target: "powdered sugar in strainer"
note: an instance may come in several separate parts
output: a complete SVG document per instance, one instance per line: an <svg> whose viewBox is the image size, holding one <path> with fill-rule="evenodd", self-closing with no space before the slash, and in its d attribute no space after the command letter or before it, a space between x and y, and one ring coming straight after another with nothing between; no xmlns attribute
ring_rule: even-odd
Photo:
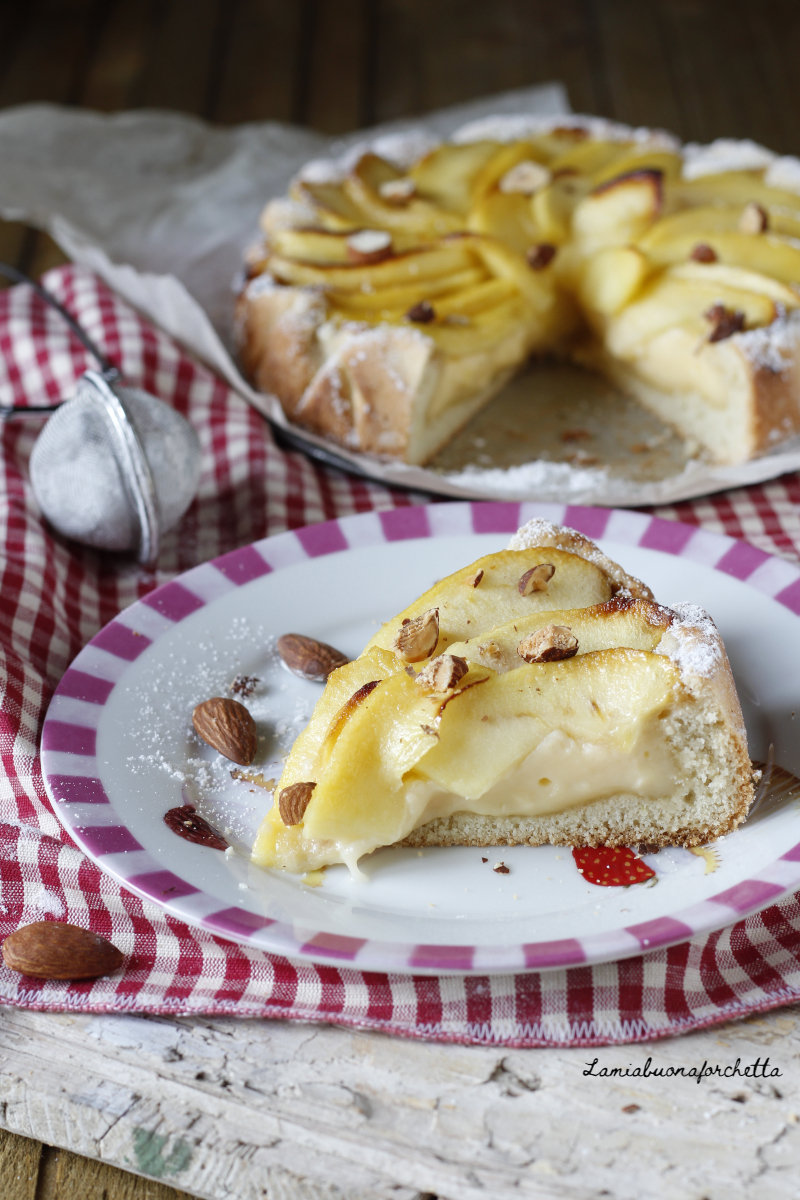
<svg viewBox="0 0 800 1200"><path fill-rule="evenodd" d="M196 432L180 414L143 389L121 385L121 374L102 354L82 328L48 291L14 268L0 263L0 273L16 282L26 282L66 320L75 335L98 361L99 371L87 371L79 381L74 397L50 407L0 406L0 418L8 419L53 414L36 441L30 460L31 485L42 512L54 528L67 537L99 549L137 552L140 562L152 563L157 555L161 534L173 526L185 512L196 493L200 474L200 446Z"/></svg>

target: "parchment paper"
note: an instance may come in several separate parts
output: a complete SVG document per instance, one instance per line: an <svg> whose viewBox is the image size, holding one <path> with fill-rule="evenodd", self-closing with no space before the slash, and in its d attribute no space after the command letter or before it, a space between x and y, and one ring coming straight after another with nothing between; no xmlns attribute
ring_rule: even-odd
<svg viewBox="0 0 800 1200"><path fill-rule="evenodd" d="M649 447L651 479L621 439L613 462L563 440L572 405L585 409L586 378L569 368L557 384L564 419L552 431L555 450L532 447L532 462L504 457L501 446L481 447L482 434L468 427L458 447L430 471L342 450L304 431L290 428L277 399L255 392L240 375L232 356L233 279L241 265L243 250L256 236L258 215L267 199L284 193L292 174L311 158L339 154L351 144L375 133L421 126L443 137L473 118L499 113L569 113L567 96L560 83L512 92L336 139L278 122L253 123L227 129L213 127L195 118L167 112L133 111L110 116L49 105L26 105L0 112L0 215L46 229L73 260L94 270L118 293L212 367L256 407L312 454L386 482L457 497L554 500L616 505L663 503L769 478L800 467L800 442L736 468L712 468L677 451L656 421L648 433L647 420L618 395L609 403L629 407L624 420L646 422L638 445ZM514 404L527 402L518 384L515 392L498 397L496 413L518 423Z"/></svg>

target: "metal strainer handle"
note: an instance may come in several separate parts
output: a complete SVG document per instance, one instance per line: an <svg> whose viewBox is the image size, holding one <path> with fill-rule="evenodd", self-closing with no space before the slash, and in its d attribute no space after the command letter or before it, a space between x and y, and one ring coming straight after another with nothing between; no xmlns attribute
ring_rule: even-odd
<svg viewBox="0 0 800 1200"><path fill-rule="evenodd" d="M95 358L100 365L102 378L109 384L116 382L121 378L120 372L103 354L94 342L56 298L39 283L20 270L8 264L0 262L0 274L15 283L25 283L32 287L45 302L59 313L82 344ZM12 419L16 416L48 416L61 407L61 403L49 406L31 407L19 405L0 405L0 419Z"/></svg>

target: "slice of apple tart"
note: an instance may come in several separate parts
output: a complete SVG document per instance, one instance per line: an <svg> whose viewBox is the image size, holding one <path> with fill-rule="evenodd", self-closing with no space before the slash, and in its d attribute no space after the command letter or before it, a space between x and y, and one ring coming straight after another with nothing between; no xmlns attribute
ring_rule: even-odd
<svg viewBox="0 0 800 1200"><path fill-rule="evenodd" d="M421 149L416 139L382 139L335 162L311 164L292 184L289 197L269 202L262 216L263 241L249 253L249 280L239 299L237 329L244 368L257 388L278 396L289 419L342 445L419 464L428 461L532 354L557 353L598 369L718 462L736 463L767 451L800 428L800 164L746 143L684 149L667 135L585 118L500 118L467 126L450 142Z"/></svg>
<svg viewBox="0 0 800 1200"><path fill-rule="evenodd" d="M445 579L379 631L359 658L332 673L310 722L293 747L252 853L257 864L302 872L342 861L357 875L359 858L383 845L409 845L699 845L730 831L745 817L753 797L753 783L740 707L722 642L709 616L691 604L668 610L581 535L533 521L512 540L512 549L480 559Z"/></svg>

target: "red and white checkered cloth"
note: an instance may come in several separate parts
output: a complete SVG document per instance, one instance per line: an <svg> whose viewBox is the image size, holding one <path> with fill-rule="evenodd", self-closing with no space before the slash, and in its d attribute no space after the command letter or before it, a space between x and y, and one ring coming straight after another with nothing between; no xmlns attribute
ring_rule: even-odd
<svg viewBox="0 0 800 1200"><path fill-rule="evenodd" d="M69 267L50 272L45 282L132 382L153 392L188 416L202 438L203 472L199 494L179 527L166 536L155 572L69 544L44 527L28 481L27 464L40 421L8 422L2 429L0 641L2 698L0 705L0 939L25 923L45 919L70 921L111 938L128 956L121 973L94 982L62 983L33 980L0 966L0 1002L38 1009L282 1017L337 1022L429 1039L528 1046L605 1044L668 1036L800 999L800 894L718 933L625 961L521 976L414 978L297 963L235 945L184 924L122 889L79 851L53 815L42 782L37 740L53 688L76 653L117 612L156 586L203 561L268 535L349 513L409 505L424 500L315 465L301 454L279 450L264 419L163 334L152 328L88 271ZM57 316L25 285L0 293L0 402L39 405L67 396L90 360ZM662 515L749 540L769 552L800 558L800 478L790 478L658 511Z"/></svg>

